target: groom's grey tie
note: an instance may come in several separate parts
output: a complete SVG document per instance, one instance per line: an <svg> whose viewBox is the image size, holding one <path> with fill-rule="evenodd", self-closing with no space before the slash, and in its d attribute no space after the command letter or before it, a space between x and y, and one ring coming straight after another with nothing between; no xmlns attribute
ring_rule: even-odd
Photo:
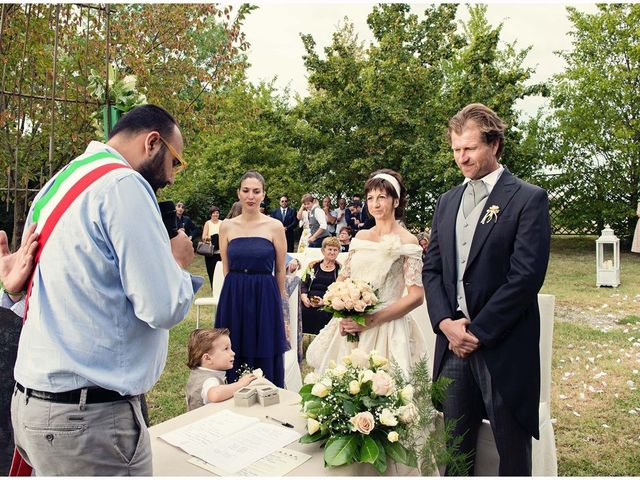
<svg viewBox="0 0 640 480"><path fill-rule="evenodd" d="M486 186L482 180L472 180L468 182L463 198L463 214L466 219L478 203L488 196L488 192Z"/></svg>

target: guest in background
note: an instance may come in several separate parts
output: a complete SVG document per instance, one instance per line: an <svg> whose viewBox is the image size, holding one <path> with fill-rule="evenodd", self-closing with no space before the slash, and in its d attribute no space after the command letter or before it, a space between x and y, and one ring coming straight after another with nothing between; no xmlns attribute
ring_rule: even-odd
<svg viewBox="0 0 640 480"><path fill-rule="evenodd" d="M322 209L325 215L327 224L327 233L332 236L336 236L336 229L335 229L337 221L336 217L332 215L331 200L330 196L323 197L322 205Z"/></svg>
<svg viewBox="0 0 640 480"><path fill-rule="evenodd" d="M326 218L323 209L319 207L317 199L311 194L305 194L302 198L302 202L308 213L310 235L308 239L309 247L316 248L321 247L322 241L325 237L329 236Z"/></svg>
<svg viewBox="0 0 640 480"><path fill-rule="evenodd" d="M226 217L224 218L229 219L234 218L238 216L242 213L242 206L241 202L237 201L232 204L232 205Z"/></svg>
<svg viewBox="0 0 640 480"><path fill-rule="evenodd" d="M281 222L285 228L285 234L287 242L287 252L293 252L294 244L294 230L298 221L296 217L295 209L289 207L289 198L284 194L279 201L280 206L272 211L271 216Z"/></svg>
<svg viewBox="0 0 640 480"><path fill-rule="evenodd" d="M340 266L336 259L340 251L340 243L336 237L325 237L322 242L321 251L324 259L311 262L302 274L301 291L302 312L303 332L310 334L317 334L332 319L332 314L324 311L323 297L330 285L335 282L339 274Z"/></svg>
<svg viewBox="0 0 640 480"><path fill-rule="evenodd" d="M192 238L195 233L197 228L190 218L184 214L185 210L184 202L177 202L176 206L177 228L183 230L188 237Z"/></svg>
<svg viewBox="0 0 640 480"><path fill-rule="evenodd" d="M256 170L250 170L242 176L237 193L242 206L242 213L236 217L223 221L220 230L220 249L225 277L216 313L215 324L216 328L229 328L233 345L237 352L232 370L227 372L230 381L235 381L238 367L246 363L252 369L261 368L266 378L279 387L284 387L284 353L289 347L287 343L288 330L283 317L283 303L288 300L285 288L285 268L286 240L283 226L279 221L260 213L259 206L265 196L265 180Z"/></svg>
<svg viewBox="0 0 640 480"><path fill-rule="evenodd" d="M425 232L421 232L421 233L417 235L418 242L421 247L423 250L422 258L423 256L423 263L424 261L427 253L429 242L429 233Z"/></svg>
<svg viewBox="0 0 640 480"><path fill-rule="evenodd" d="M202 233L202 241L214 245L214 252L213 256L206 256L204 257L210 285L212 285L213 276L216 263L221 260L219 248L219 228L221 223L219 219L220 215L220 211L217 206L213 206L209 209L210 219L205 222Z"/></svg>
<svg viewBox="0 0 640 480"><path fill-rule="evenodd" d="M246 374L233 383L227 385L226 370L233 368L235 354L232 347L228 328L205 328L192 331L189 338L188 349L188 360L187 365L191 370L186 387L188 410L193 410L209 403L222 402L232 397L235 392L248 385L257 378L253 373Z"/></svg>
<svg viewBox="0 0 640 480"><path fill-rule="evenodd" d="M637 207L637 215L639 219L636 225L634 233L633 238L631 249L631 252L636 253L640 253L640 202Z"/></svg>
<svg viewBox="0 0 640 480"><path fill-rule="evenodd" d="M265 214L266 208L266 204L264 201L260 203L259 210L261 214Z"/></svg>
<svg viewBox="0 0 640 480"><path fill-rule="evenodd" d="M359 201L351 201L345 213L345 217L347 224L351 229L354 234L359 230L361 224L360 220L362 205Z"/></svg>
<svg viewBox="0 0 640 480"><path fill-rule="evenodd" d="M338 199L338 204L337 208L330 213L336 218L335 229L335 234L338 235L343 227L347 226L346 218L345 218L347 206L346 199L342 197Z"/></svg>
<svg viewBox="0 0 640 480"><path fill-rule="evenodd" d="M352 231L350 227L346 226L339 231L338 238L340 245L340 252L348 252L352 237Z"/></svg>
<svg viewBox="0 0 640 480"><path fill-rule="evenodd" d="M299 209L296 215L299 222L299 226L302 231L298 244L297 252L300 253L304 252L304 251L308 245L308 239L310 235L309 226L308 212L305 208L304 204L302 204Z"/></svg>

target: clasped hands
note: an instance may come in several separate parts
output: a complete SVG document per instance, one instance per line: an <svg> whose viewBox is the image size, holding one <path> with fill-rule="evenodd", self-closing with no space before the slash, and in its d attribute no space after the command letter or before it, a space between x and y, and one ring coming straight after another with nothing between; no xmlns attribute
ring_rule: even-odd
<svg viewBox="0 0 640 480"><path fill-rule="evenodd" d="M466 318L462 318L457 320L446 318L440 322L439 326L440 330L444 333L449 341L449 348L457 357L464 358L479 348L480 343L477 337L467 330L467 326L470 324L470 320Z"/></svg>

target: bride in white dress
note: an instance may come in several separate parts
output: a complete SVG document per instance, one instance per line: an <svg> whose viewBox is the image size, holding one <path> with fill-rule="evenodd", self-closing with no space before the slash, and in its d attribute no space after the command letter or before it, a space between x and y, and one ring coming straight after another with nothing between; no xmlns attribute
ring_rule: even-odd
<svg viewBox="0 0 640 480"><path fill-rule="evenodd" d="M306 354L307 362L319 373L325 370L331 360L338 362L355 347L367 352L373 350L395 362L406 374L414 363L427 352L427 338L423 330L430 325L428 318L414 318L410 312L424 302L424 291L421 277L422 267L422 250L415 236L400 225L397 220L402 217L406 203L406 191L399 174L388 168L373 173L365 185L365 195L369 211L377 223L372 229L359 231L351 243L348 257L338 280L348 277L369 282L376 291L380 302L374 311L366 316L366 325L362 326L350 319L333 318L310 344ZM348 342L345 334L359 332L359 341L355 343Z"/></svg>

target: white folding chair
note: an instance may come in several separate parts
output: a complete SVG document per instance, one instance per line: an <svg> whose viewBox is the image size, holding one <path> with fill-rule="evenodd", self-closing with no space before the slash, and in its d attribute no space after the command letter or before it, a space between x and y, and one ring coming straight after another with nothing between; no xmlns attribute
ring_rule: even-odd
<svg viewBox="0 0 640 480"><path fill-rule="evenodd" d="M212 289L212 297L205 297L197 298L194 303L196 307L196 328L199 328L200 314L200 306L213 306L213 318L215 318L215 314L221 291L224 278L222 264L220 261L216 263L211 287Z"/></svg>

